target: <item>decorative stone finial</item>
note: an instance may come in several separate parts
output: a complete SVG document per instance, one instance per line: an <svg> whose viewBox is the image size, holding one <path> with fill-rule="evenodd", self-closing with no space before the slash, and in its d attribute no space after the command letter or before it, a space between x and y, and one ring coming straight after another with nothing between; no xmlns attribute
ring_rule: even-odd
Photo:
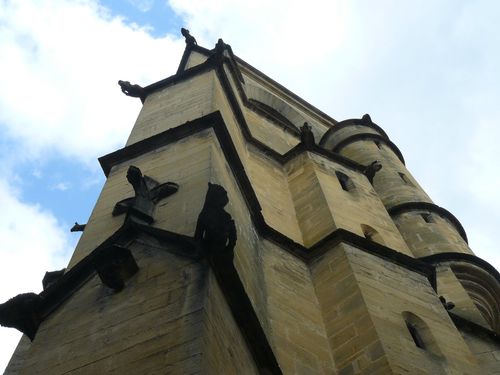
<svg viewBox="0 0 500 375"><path fill-rule="evenodd" d="M130 166L127 172L127 179L134 189L135 196L121 201L116 204L111 215L116 216L127 212L128 218L134 219L151 224L153 221L153 214L154 208L157 202L177 192L179 187L178 184L171 182L160 184L152 178L142 174L141 170L134 166Z"/></svg>
<svg viewBox="0 0 500 375"><path fill-rule="evenodd" d="M204 205L199 215L194 238L202 243L202 244L209 252L219 254L223 253L228 254L232 257L232 253L237 239L235 224L230 214L223 209L229 201L226 190L221 186L216 184L208 183L208 190L206 196Z"/></svg>
<svg viewBox="0 0 500 375"><path fill-rule="evenodd" d="M365 114L364 116L363 114L362 121L363 123L368 125L373 123L369 114Z"/></svg>
<svg viewBox="0 0 500 375"><path fill-rule="evenodd" d="M376 173L382 169L382 165L379 161L375 160L377 161L373 161L370 165L366 166L363 172L371 183L373 184L373 180Z"/></svg>
<svg viewBox="0 0 500 375"><path fill-rule="evenodd" d="M190 34L189 30L184 28L181 28L181 34L185 37L185 41L186 45L190 46L197 45L197 42L195 38L191 35Z"/></svg>
<svg viewBox="0 0 500 375"><path fill-rule="evenodd" d="M125 81L119 80L118 83L120 86L123 93L128 96L133 97L143 98L145 95L144 89L140 86L136 84L132 84L128 81Z"/></svg>
<svg viewBox="0 0 500 375"><path fill-rule="evenodd" d="M124 287L126 281L132 277L139 269L139 268L130 250L119 246L114 245L104 250L106 251L99 257L95 263L95 268L102 282L107 286L117 292L121 291Z"/></svg>

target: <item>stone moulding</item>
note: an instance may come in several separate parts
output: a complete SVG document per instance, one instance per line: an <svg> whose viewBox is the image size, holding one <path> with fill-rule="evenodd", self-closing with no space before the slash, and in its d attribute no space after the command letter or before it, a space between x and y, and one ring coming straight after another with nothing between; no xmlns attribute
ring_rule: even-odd
<svg viewBox="0 0 500 375"><path fill-rule="evenodd" d="M478 257L470 254L456 253L442 253L429 256L421 259L433 265L448 265L469 295L484 318L495 332L500 332L500 274L492 265Z"/></svg>
<svg viewBox="0 0 500 375"><path fill-rule="evenodd" d="M450 312L448 312L452 320L456 326L460 330L466 331L474 336L485 337L490 339L500 345L500 336L499 334L480 325L470 321L455 314Z"/></svg>
<svg viewBox="0 0 500 375"><path fill-rule="evenodd" d="M375 123L371 121L368 122L361 119L352 118L354 119L347 119L340 122L326 132L322 137L319 143L320 146L324 146L324 144L330 136L338 131L347 127L354 126L363 126L371 128L379 133L389 141L389 138L385 131L379 126Z"/></svg>
<svg viewBox="0 0 500 375"><path fill-rule="evenodd" d="M283 115L271 107L257 100L253 99L248 99L247 107L251 109L255 112L268 119L284 129L298 137L300 136L300 132L298 128L289 120Z"/></svg>

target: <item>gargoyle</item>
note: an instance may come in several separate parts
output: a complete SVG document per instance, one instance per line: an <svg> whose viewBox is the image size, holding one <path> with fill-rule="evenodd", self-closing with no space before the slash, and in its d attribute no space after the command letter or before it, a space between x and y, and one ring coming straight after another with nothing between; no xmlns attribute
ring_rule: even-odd
<svg viewBox="0 0 500 375"><path fill-rule="evenodd" d="M379 161L375 160L377 161L373 161L370 165L366 166L363 172L371 183L373 183L373 178L374 180L375 175L378 171L382 169L382 165Z"/></svg>
<svg viewBox="0 0 500 375"><path fill-rule="evenodd" d="M440 296L439 298L444 308L448 311L452 310L455 306L455 305L452 301L448 302L444 296Z"/></svg>
<svg viewBox="0 0 500 375"><path fill-rule="evenodd" d="M118 83L120 86L123 93L128 96L133 97L144 98L145 94L144 88L139 85L135 84L131 84L129 81L125 81L119 80Z"/></svg>
<svg viewBox="0 0 500 375"><path fill-rule="evenodd" d="M134 189L135 195L134 197L124 199L116 204L111 215L116 216L127 212L128 218L133 217L149 224L153 223L153 211L157 202L177 192L179 187L178 184L171 182L160 184L151 177L143 175L140 169L134 166L130 166L127 173L127 179Z"/></svg>
<svg viewBox="0 0 500 375"><path fill-rule="evenodd" d="M56 271L51 271L46 272L42 281L43 288L44 290L54 284L63 276L66 269L64 267L63 269Z"/></svg>
<svg viewBox="0 0 500 375"><path fill-rule="evenodd" d="M312 129L310 125L306 122L305 121L303 125L300 129L300 135L301 141L307 149L312 148L315 144L315 140L314 135L311 129Z"/></svg>
<svg viewBox="0 0 500 375"><path fill-rule="evenodd" d="M10 299L6 302L0 305L0 325L15 328L28 336L32 340L33 340L40 323L39 308L42 298L38 295L34 293L26 293L24 294L20 294Z"/></svg>
<svg viewBox="0 0 500 375"><path fill-rule="evenodd" d="M75 222L74 226L69 230L72 232L83 232L86 226L86 224L80 224L77 222Z"/></svg>
<svg viewBox="0 0 500 375"><path fill-rule="evenodd" d="M208 190L206 196L204 205L199 215L194 238L202 243L207 250L213 252L230 254L232 258L232 252L236 243L237 238L235 224L230 214L224 210L224 206L229 202L226 190L220 185L208 183Z"/></svg>
<svg viewBox="0 0 500 375"><path fill-rule="evenodd" d="M191 35L190 34L189 30L184 28L181 28L181 33L184 37L185 38L185 42L188 46L197 45L197 42L195 38Z"/></svg>

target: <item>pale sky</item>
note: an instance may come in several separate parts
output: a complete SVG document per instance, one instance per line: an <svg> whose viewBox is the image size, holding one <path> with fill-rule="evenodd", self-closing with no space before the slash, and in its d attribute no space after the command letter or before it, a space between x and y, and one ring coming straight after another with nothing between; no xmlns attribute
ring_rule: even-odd
<svg viewBox="0 0 500 375"><path fill-rule="evenodd" d="M212 48L220 36L242 58L337 120L360 117L366 112L385 130L404 155L408 168L434 201L454 214L466 229L472 251L499 269L500 257L495 241L496 232L500 229L500 173L495 163L500 132L500 1L313 1L146 0L108 1L84 0L0 1L0 234L0 303L20 293L41 291L41 280L46 271L65 267L80 235L68 232L75 220L85 224L104 181L96 158L123 146L140 108L140 102L123 96L117 84L119 79L146 85L175 74L184 46L179 27L187 27L202 46ZM20 336L16 330L0 327L0 370L4 368Z"/></svg>

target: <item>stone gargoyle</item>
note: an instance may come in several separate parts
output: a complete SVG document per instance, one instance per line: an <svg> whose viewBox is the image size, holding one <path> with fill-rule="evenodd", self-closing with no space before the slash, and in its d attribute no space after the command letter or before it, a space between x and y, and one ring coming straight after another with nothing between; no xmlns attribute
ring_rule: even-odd
<svg viewBox="0 0 500 375"><path fill-rule="evenodd" d="M145 94L144 88L139 85L135 84L131 84L129 81L125 81L119 80L118 83L121 87L121 91L126 95L132 97L144 98Z"/></svg>
<svg viewBox="0 0 500 375"><path fill-rule="evenodd" d="M375 176L376 173L382 169L382 165L378 160L374 161L369 165L364 168L363 172L370 182L371 183L373 184L373 180Z"/></svg>
<svg viewBox="0 0 500 375"><path fill-rule="evenodd" d="M153 223L153 213L156 203L165 198L177 192L179 187L177 183L169 182L161 184L149 176L143 175L140 169L134 166L130 166L127 173L127 179L134 189L135 196L119 201L115 206L112 213L114 217L125 213L130 217L149 224Z"/></svg>
<svg viewBox="0 0 500 375"><path fill-rule="evenodd" d="M32 293L23 293L12 298L0 305L0 325L17 329L26 335L33 341L37 330L41 321L39 312L39 308L42 298L38 294Z"/></svg>
<svg viewBox="0 0 500 375"><path fill-rule="evenodd" d="M189 30L184 28L181 28L181 34L184 36L186 44L191 46L193 45L197 45L196 39L191 35L190 34Z"/></svg>

